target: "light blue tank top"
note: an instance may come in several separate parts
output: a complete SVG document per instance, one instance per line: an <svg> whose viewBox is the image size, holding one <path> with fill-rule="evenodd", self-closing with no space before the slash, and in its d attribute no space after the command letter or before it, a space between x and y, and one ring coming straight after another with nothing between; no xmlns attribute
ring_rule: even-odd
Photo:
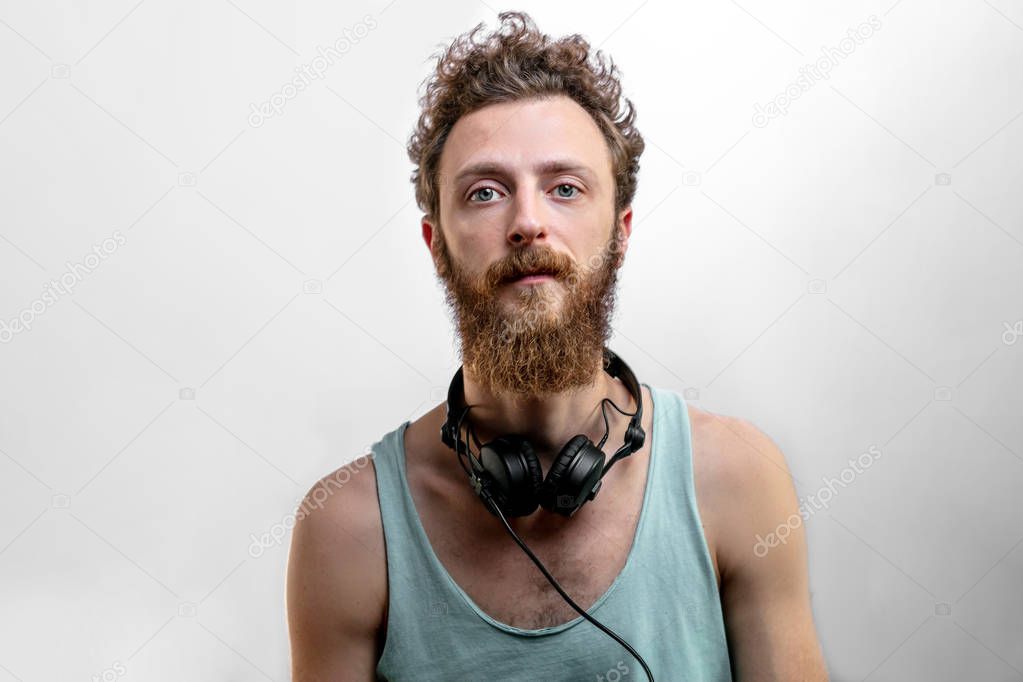
<svg viewBox="0 0 1023 682"><path fill-rule="evenodd" d="M644 682L643 668L623 647L580 616L557 626L529 630L507 625L485 614L453 579L433 551L412 500L406 476L404 438L407 421L372 445L386 549L389 591L386 642L376 669L377 679L397 681L570 681ZM640 519L625 566L607 590L587 612L631 644L647 662L658 682L714 682L731 680L727 643L717 582L698 513L693 476L691 431L685 400L677 391L648 387L653 398L652 447ZM605 485L604 495L613 494Z"/></svg>

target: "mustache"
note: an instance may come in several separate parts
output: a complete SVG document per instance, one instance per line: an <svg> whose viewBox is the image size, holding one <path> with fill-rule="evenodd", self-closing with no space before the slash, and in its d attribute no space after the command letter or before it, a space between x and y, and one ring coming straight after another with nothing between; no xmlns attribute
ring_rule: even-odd
<svg viewBox="0 0 1023 682"><path fill-rule="evenodd" d="M502 285L526 276L541 274L549 275L557 279L565 279L573 270L572 262L568 256L546 247L517 252L495 264L487 271L486 282L491 288Z"/></svg>

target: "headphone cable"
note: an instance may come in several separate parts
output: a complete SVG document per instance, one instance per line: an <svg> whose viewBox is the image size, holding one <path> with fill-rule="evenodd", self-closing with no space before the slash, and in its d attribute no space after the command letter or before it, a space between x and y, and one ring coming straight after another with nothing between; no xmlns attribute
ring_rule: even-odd
<svg viewBox="0 0 1023 682"><path fill-rule="evenodd" d="M543 564L513 530L509 524L500 508L493 499L486 486L481 486L480 493L483 500L496 514L500 519L505 529L511 536L518 546L522 549L564 600L577 612L584 618L613 639L628 651L641 665L649 681L654 682L654 678L646 662L633 647L613 631L591 616L577 604L571 598L560 585ZM456 453L459 463L465 468L462 457L457 447L461 440L461 425L468 412L468 407L463 412L458 422L458 431L456 439ZM472 454L466 442L466 456L472 460Z"/></svg>
<svg viewBox="0 0 1023 682"><path fill-rule="evenodd" d="M605 432L602 438L596 445L598 449L602 448L608 437L610 430L606 409L606 404L609 404L622 415L632 417L636 415L636 412L630 413L625 412L620 408L609 398L602 398L600 404L601 413L602 415L605 428Z"/></svg>
<svg viewBox="0 0 1023 682"><path fill-rule="evenodd" d="M505 528L519 546L528 556L567 603L584 618L612 638L627 650L640 664L650 682L654 682L654 678L646 662L634 648L617 634L591 616L574 602L550 573L543 564L511 528L500 509L493 501L489 494L484 488L484 499L497 513Z"/></svg>

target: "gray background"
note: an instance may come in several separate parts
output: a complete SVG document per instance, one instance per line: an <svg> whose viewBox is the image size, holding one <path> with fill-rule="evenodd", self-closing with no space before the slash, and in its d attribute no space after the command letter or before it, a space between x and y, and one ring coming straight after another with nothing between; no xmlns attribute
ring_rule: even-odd
<svg viewBox="0 0 1023 682"><path fill-rule="evenodd" d="M446 3L442 13L416 2L127 1L0 3L0 321L31 317L31 329L8 333L0 353L0 680L133 679L287 679L289 663L283 595L288 536L254 549L253 540L285 525L307 487L397 426L440 401L457 362L450 323L419 228L403 143L416 117L416 89L440 43L507 8L526 8L552 35L581 32L614 56L646 139L631 248L623 271L612 343L645 382L678 390L707 410L749 418L784 451L803 499L873 446L883 455L807 520L813 609L833 680L1023 680L1023 399L1023 119L1023 4L1002 0L667 3ZM754 126L752 114L873 14L881 27L767 125ZM250 105L268 100L325 46L362 21L375 26L275 116L252 126ZM43 306L42 289L117 233L123 240L68 293Z"/></svg>

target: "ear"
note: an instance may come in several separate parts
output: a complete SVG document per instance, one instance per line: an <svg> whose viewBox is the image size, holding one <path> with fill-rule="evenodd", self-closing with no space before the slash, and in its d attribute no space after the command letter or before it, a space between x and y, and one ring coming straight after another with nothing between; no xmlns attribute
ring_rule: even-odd
<svg viewBox="0 0 1023 682"><path fill-rule="evenodd" d="M624 208L618 215L618 225L620 226L623 237L618 258L617 266L620 267L624 261L625 255L627 251L630 237L631 237L633 212L631 205Z"/></svg>
<svg viewBox="0 0 1023 682"><path fill-rule="evenodd" d="M619 213L618 220L619 224L622 228L624 234L627 239L631 236L633 211L631 205L626 207Z"/></svg>
<svg viewBox="0 0 1023 682"><path fill-rule="evenodd" d="M421 221L422 236L427 248L432 252L433 226L429 215L423 215Z"/></svg>

